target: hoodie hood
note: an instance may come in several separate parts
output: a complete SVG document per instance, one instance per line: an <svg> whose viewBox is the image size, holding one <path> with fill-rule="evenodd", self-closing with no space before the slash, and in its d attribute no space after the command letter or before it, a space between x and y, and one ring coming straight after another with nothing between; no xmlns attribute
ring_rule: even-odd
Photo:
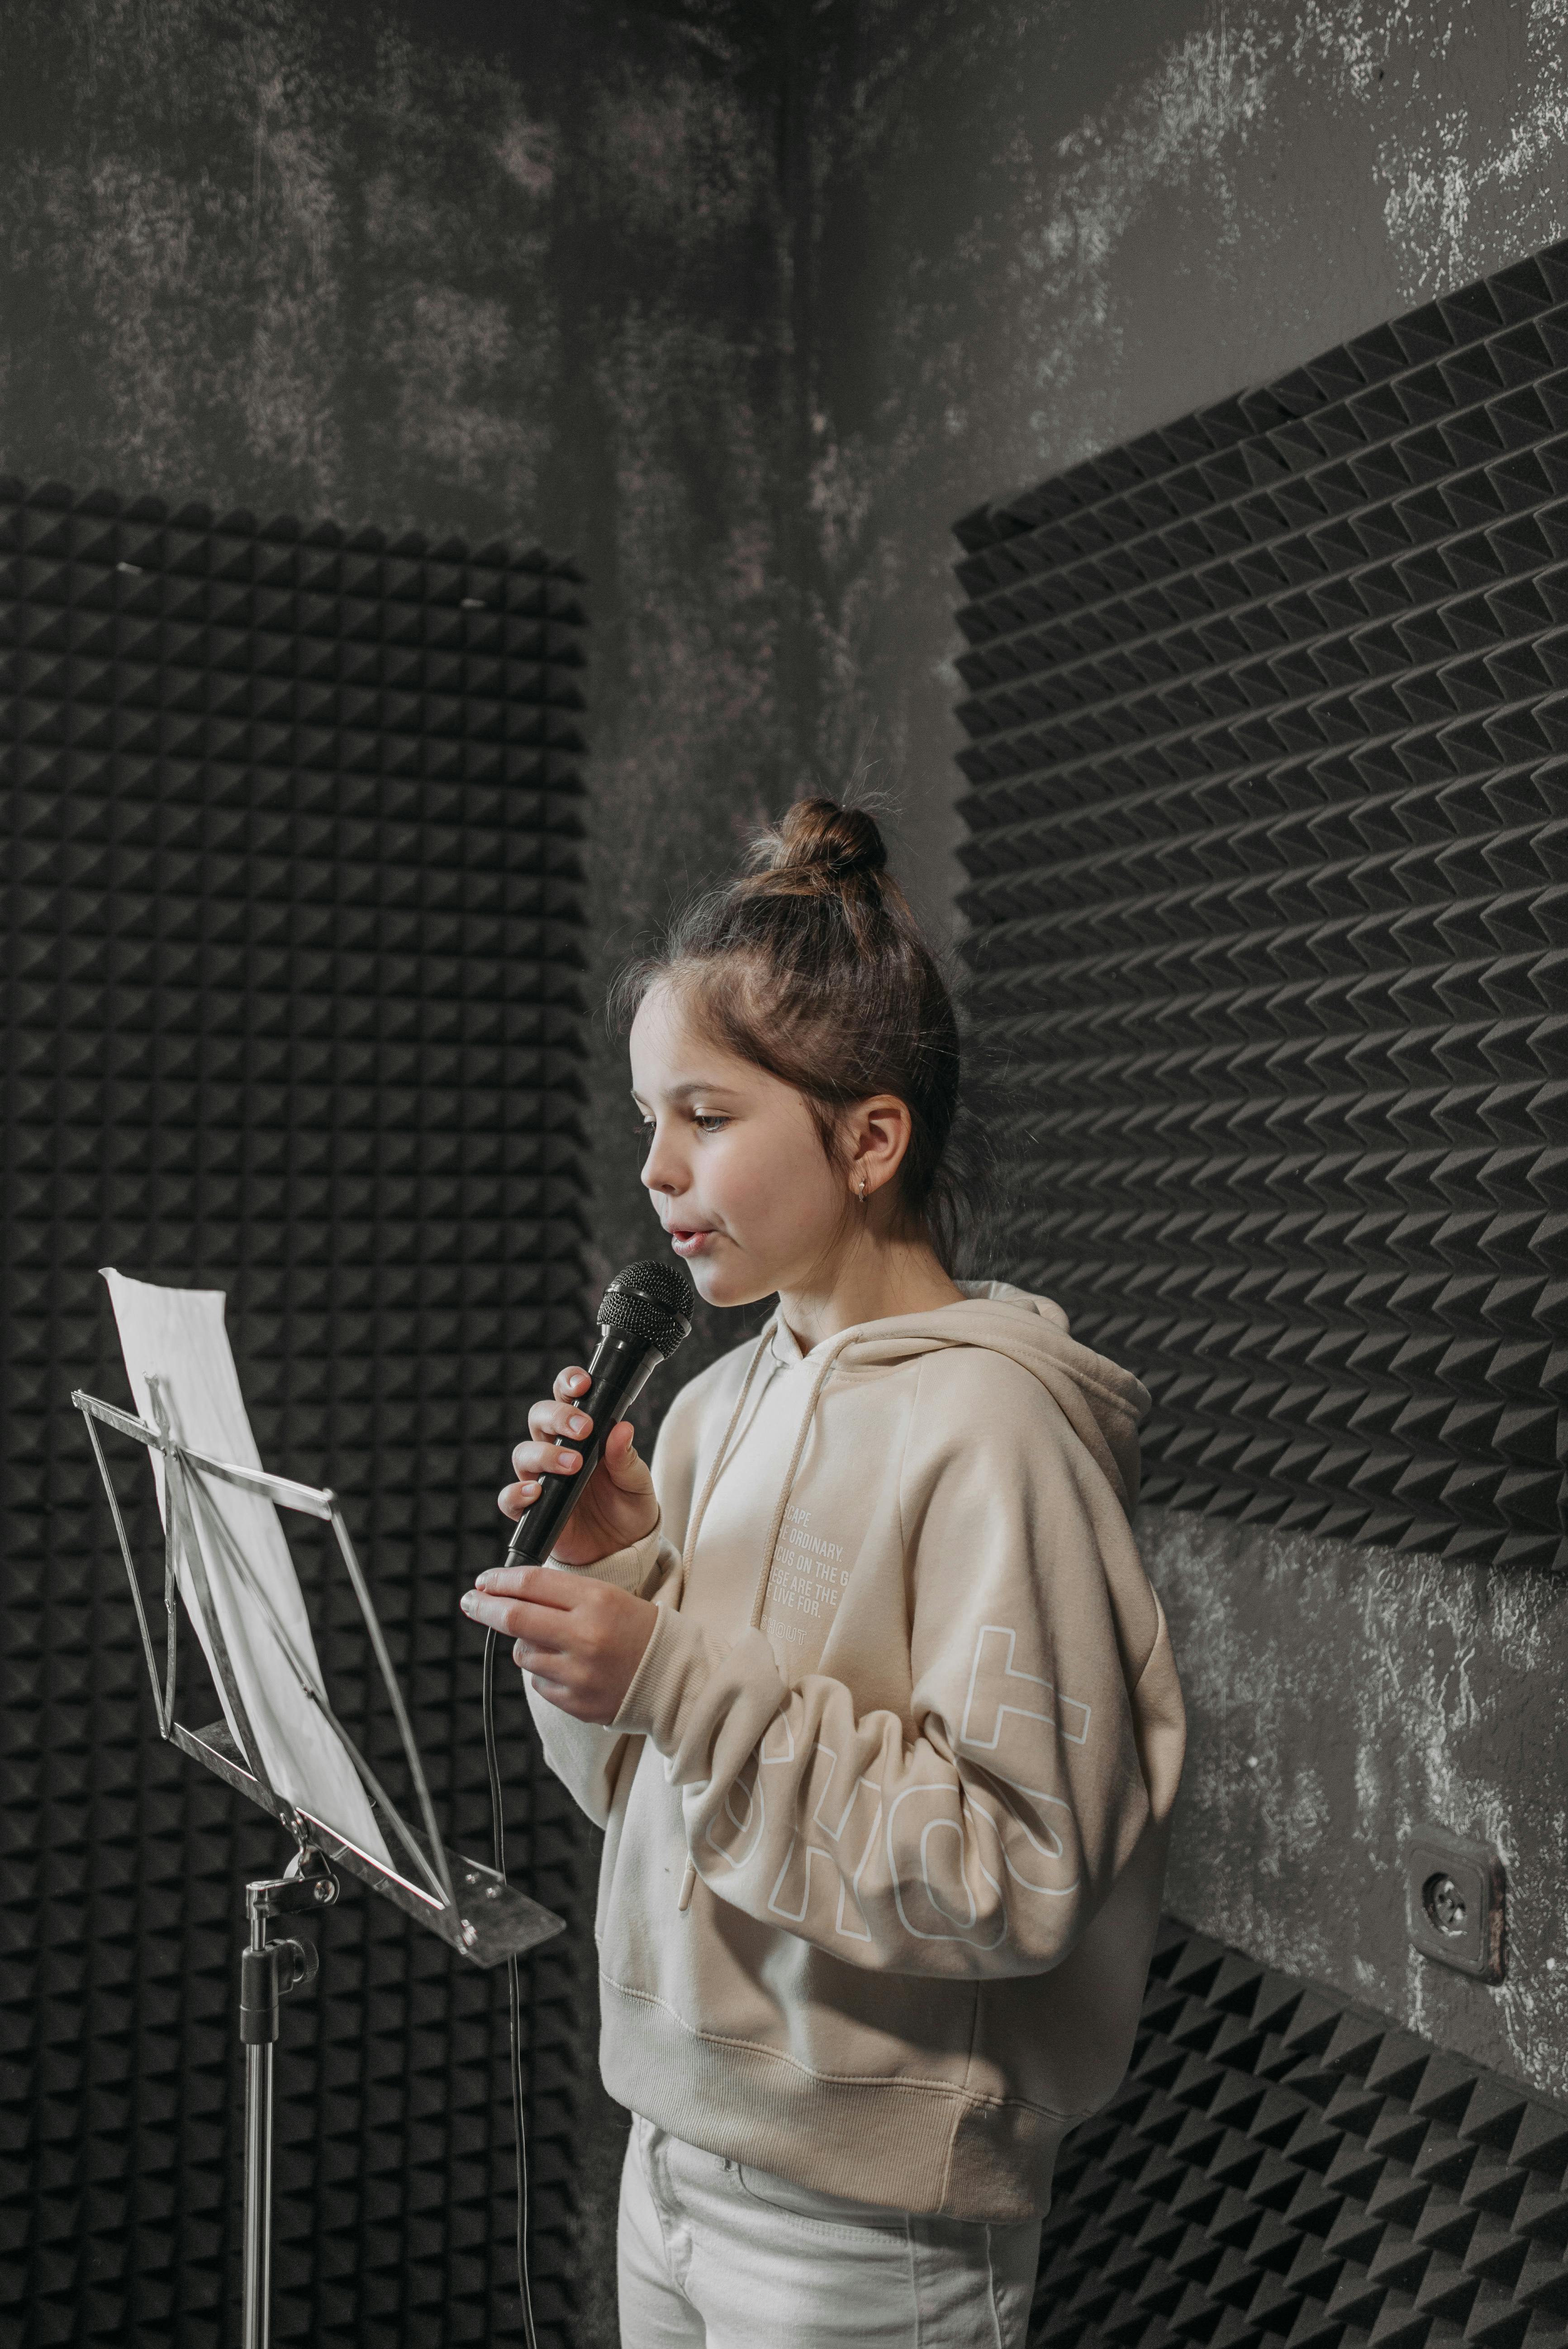
<svg viewBox="0 0 1568 2349"><path fill-rule="evenodd" d="M897 1367L923 1353L952 1347L978 1347L1005 1356L1033 1375L1052 1397L1105 1475L1130 1516L1137 1505L1139 1484L1139 1429L1151 1404L1148 1391L1134 1375L1072 1338L1068 1316L1057 1302L1003 1281L959 1281L963 1300L913 1314L890 1317L852 1326L804 1352L777 1310L761 1335L764 1348L781 1364L815 1363L821 1367L812 1391L814 1402L828 1377L839 1371Z"/></svg>

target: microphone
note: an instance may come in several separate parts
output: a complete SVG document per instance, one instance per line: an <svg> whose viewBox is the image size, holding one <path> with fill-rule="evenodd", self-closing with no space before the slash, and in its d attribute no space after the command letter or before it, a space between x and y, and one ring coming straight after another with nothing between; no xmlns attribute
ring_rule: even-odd
<svg viewBox="0 0 1568 2349"><path fill-rule="evenodd" d="M593 1418L591 1437L573 1447L581 1453L582 1465L573 1475L543 1475L540 1497L521 1518L506 1554L505 1564L536 1564L545 1560L596 1467L609 1433L626 1413L651 1373L691 1332L694 1295L689 1278L674 1264L650 1260L625 1268L608 1284L598 1310L600 1340L590 1365L590 1387L573 1406Z"/></svg>

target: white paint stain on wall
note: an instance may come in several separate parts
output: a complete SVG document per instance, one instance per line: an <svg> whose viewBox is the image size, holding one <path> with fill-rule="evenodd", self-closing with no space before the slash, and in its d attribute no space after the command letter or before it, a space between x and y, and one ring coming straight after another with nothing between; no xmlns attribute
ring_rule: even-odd
<svg viewBox="0 0 1568 2349"><path fill-rule="evenodd" d="M1499 216L1513 222L1520 253L1561 234L1563 213L1553 196L1568 146L1568 8L1563 0L1533 0L1526 20L1524 65L1511 117L1501 133L1479 107L1447 90L1439 102L1418 111L1411 107L1398 134L1380 142L1379 168L1387 186L1384 214L1390 238L1405 255L1412 288L1432 280L1449 285L1483 273ZM1412 96L1421 84L1412 76Z"/></svg>
<svg viewBox="0 0 1568 2349"><path fill-rule="evenodd" d="M1067 131L1037 140L1017 187L1025 224L1018 254L1037 403L1030 422L1044 470L1121 438L1119 368L1148 372L1148 319L1160 309L1154 252L1164 251L1171 285L1191 288L1193 309L1215 319L1214 353L1234 347L1237 367L1204 387L1208 398L1280 370L1272 355L1291 318L1332 318L1333 332L1308 324L1292 361L1568 233L1568 0L1307 0L1288 11L1261 0L1241 9L1214 0L1196 24L1130 71L1104 103ZM1173 382L1193 364L1178 325ZM1049 92L1040 89L1041 128L1048 118ZM1181 410L1181 398L1140 422Z"/></svg>
<svg viewBox="0 0 1568 2349"><path fill-rule="evenodd" d="M1249 20L1234 23L1220 9L1214 23L1189 35L1163 54L1157 68L1058 140L1043 171L1047 212L1042 225L1024 237L1019 256L1029 305L1040 322L1035 379L1042 402L1030 420L1037 438L1048 447L1092 352L1097 373L1113 361L1119 343L1118 264L1124 241L1154 204L1200 183L1222 247L1240 241L1242 216L1235 170L1252 138L1267 119L1278 39ZM1073 440L1080 450L1094 445L1094 412L1081 410Z"/></svg>

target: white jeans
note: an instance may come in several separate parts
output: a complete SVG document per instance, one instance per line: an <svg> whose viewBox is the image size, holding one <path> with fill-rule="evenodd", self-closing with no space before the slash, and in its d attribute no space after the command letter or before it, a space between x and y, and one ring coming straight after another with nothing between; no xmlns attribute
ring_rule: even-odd
<svg viewBox="0 0 1568 2349"><path fill-rule="evenodd" d="M1023 2349L1038 2259L1040 2221L993 2224L916 2216L821 2194L691 2147L640 2117L634 2119L622 2180L619 2220L620 2328L623 2349Z"/></svg>

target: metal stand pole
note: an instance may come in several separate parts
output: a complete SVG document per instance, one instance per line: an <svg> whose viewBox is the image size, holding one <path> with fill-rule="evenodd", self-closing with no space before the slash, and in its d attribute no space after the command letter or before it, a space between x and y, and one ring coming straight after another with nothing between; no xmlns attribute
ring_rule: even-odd
<svg viewBox="0 0 1568 2349"><path fill-rule="evenodd" d="M243 2349L269 2349L271 2326L271 2207L273 2047L269 2044L246 2047L246 2127L243 2266Z"/></svg>
<svg viewBox="0 0 1568 2349"><path fill-rule="evenodd" d="M242 2349L270 2349L272 2291L272 2171L274 2049L280 2032L280 1999L314 1980L318 1967L314 1944L286 1939L268 1940L268 1922L275 1914L304 1912L333 1904L339 1887L322 1853L308 1846L302 1848L282 1878L254 1880L245 1888L249 1940L241 1959L240 2036L245 2050L245 2145L242 2292Z"/></svg>

